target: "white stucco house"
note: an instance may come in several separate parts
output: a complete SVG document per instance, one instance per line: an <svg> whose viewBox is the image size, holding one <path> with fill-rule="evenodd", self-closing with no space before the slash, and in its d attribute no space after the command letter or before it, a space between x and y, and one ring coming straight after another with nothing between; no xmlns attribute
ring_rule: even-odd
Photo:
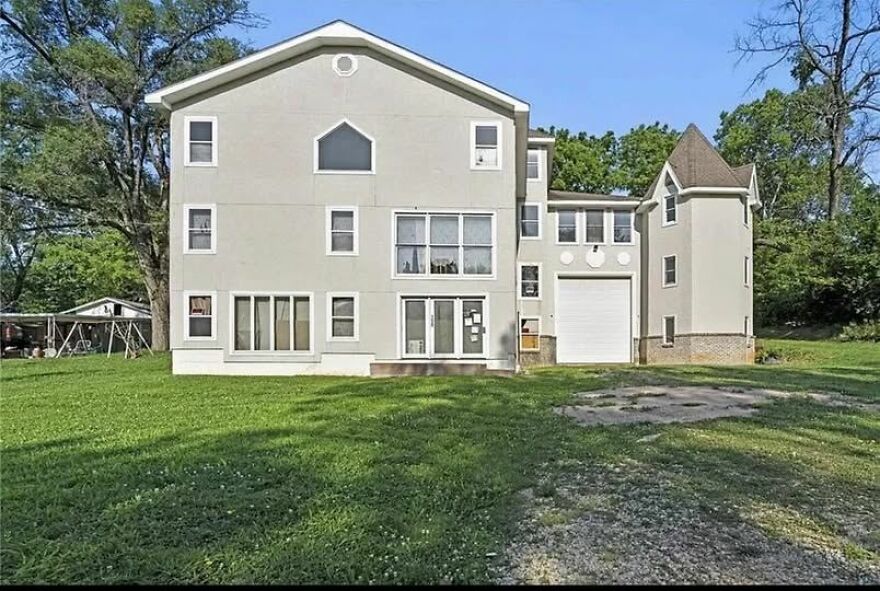
<svg viewBox="0 0 880 591"><path fill-rule="evenodd" d="M146 101L170 115L172 165L170 228L171 341L174 373L379 375L513 370L526 365L560 363L746 362L752 359L752 210L760 205L754 166L730 169L695 126L689 127L645 196L622 197L550 190L554 137L529 128L530 103L344 22L338 20L211 71L151 93Z"/></svg>

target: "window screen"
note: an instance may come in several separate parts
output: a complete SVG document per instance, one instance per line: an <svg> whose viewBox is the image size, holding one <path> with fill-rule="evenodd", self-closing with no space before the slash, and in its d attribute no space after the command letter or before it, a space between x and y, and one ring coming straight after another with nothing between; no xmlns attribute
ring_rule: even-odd
<svg viewBox="0 0 880 591"><path fill-rule="evenodd" d="M318 161L318 169L324 171L370 171L372 167L372 142L348 124L343 123L318 141L319 156Z"/></svg>

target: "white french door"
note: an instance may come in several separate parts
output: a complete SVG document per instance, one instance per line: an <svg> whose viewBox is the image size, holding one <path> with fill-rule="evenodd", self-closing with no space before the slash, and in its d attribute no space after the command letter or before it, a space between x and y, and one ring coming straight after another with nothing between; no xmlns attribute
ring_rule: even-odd
<svg viewBox="0 0 880 591"><path fill-rule="evenodd" d="M456 358L479 358L485 356L486 327L485 307L483 298L443 297L404 297L401 301L401 348L402 356L406 358L429 358L433 359Z"/></svg>

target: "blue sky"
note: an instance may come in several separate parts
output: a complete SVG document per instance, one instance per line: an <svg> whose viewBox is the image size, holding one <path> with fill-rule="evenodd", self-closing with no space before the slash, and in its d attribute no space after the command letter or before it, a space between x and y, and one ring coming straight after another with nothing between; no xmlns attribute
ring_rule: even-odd
<svg viewBox="0 0 880 591"><path fill-rule="evenodd" d="M760 96L772 86L791 88L788 72L780 68L761 87L746 92L758 63L736 63L738 55L732 49L737 34L746 32L746 21L767 6L767 2L744 0L444 0L323 0L319 1L251 0L251 8L269 21L264 28L238 33L259 49L338 18L345 20L530 102L532 126L558 126L599 135L609 129L621 134L639 123L664 122L680 130L693 121L711 138L717 128L720 112Z"/></svg>

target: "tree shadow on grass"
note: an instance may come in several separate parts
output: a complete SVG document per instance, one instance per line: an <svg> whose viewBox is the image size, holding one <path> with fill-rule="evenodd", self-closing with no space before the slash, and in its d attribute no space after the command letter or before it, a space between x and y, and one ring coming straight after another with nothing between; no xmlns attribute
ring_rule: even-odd
<svg viewBox="0 0 880 591"><path fill-rule="evenodd" d="M325 387L273 401L282 416L264 415L219 426L193 419L191 428L120 444L113 438L53 440L38 448L32 444L7 447L4 453L3 582L217 582L479 582L486 578L486 553L498 550L515 507L515 492L529 484L540 464L553 457L573 431L528 395L509 395L498 378L471 380L458 378L400 382L327 380Z"/></svg>

